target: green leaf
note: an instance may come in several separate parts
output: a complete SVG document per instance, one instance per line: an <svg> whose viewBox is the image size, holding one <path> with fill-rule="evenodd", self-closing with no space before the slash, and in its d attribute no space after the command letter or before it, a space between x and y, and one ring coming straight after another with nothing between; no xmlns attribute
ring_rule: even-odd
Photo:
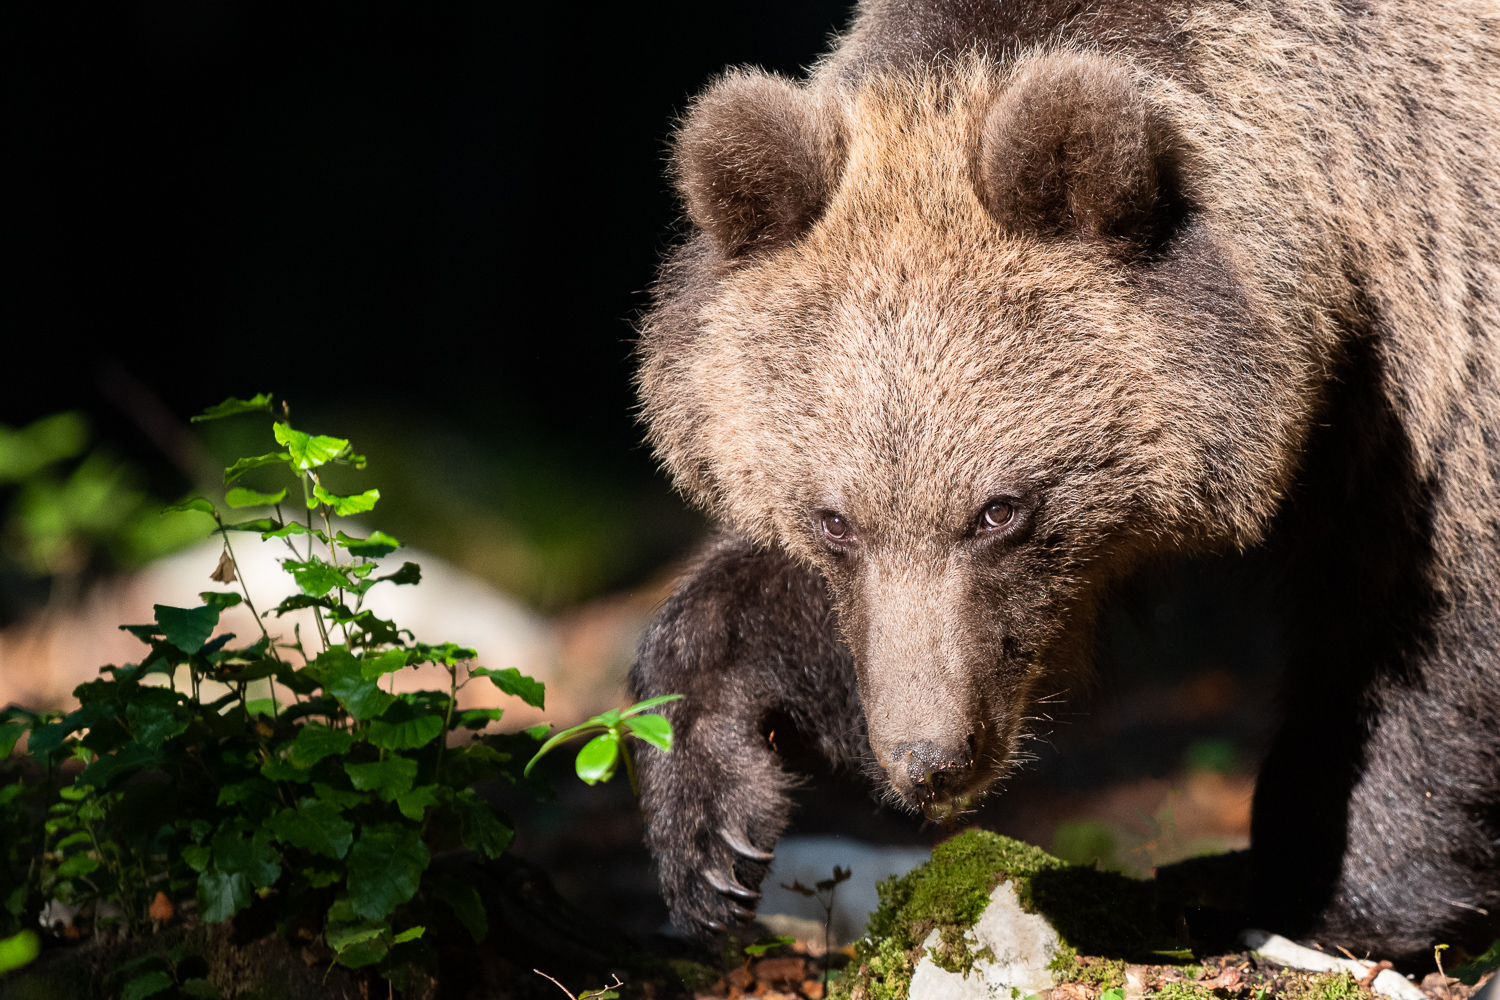
<svg viewBox="0 0 1500 1000"><path fill-rule="evenodd" d="M266 834L258 833L251 837L244 837L236 828L222 828L212 839L213 866L215 870L227 874L243 874L256 887L265 888L274 884L281 872L278 854L270 844Z"/></svg>
<svg viewBox="0 0 1500 1000"><path fill-rule="evenodd" d="M326 533L320 529L312 528L294 520L283 524L268 520L268 528L262 532L262 540L268 540L274 538L285 538L296 535L305 535L315 537L326 543L327 539Z"/></svg>
<svg viewBox="0 0 1500 1000"><path fill-rule="evenodd" d="M509 846L513 838L513 830L497 818L493 809L470 787L461 791L454 797L454 805L459 814L461 823L461 840L465 847L485 855L490 858L498 858Z"/></svg>
<svg viewBox="0 0 1500 1000"><path fill-rule="evenodd" d="M170 988L174 985L172 977L165 971L155 970L133 978L124 985L120 994L121 1000L141 1000Z"/></svg>
<svg viewBox="0 0 1500 1000"><path fill-rule="evenodd" d="M436 646L418 642L408 657L409 663L422 663L429 662L446 666L453 666L460 662L477 657L477 652L470 648L460 647L453 643L446 643Z"/></svg>
<svg viewBox="0 0 1500 1000"><path fill-rule="evenodd" d="M420 565L412 562L405 562L400 569L393 573L377 578L374 582L388 581L400 585L414 585L420 583L421 575Z"/></svg>
<svg viewBox="0 0 1500 1000"><path fill-rule="evenodd" d="M415 787L409 791L397 796L395 800L399 809L405 817L415 822L421 822L427 808L438 804L438 800L435 794L439 786L434 784Z"/></svg>
<svg viewBox="0 0 1500 1000"><path fill-rule="evenodd" d="M796 938L789 936L774 936L762 939L744 948L744 953L754 957L762 956L770 949L795 944Z"/></svg>
<svg viewBox="0 0 1500 1000"><path fill-rule="evenodd" d="M216 514L216 509L210 501L201 497L195 497L188 500L162 508L161 514L190 511L197 511L212 515Z"/></svg>
<svg viewBox="0 0 1500 1000"><path fill-rule="evenodd" d="M615 732L610 731L600 734L591 740L579 751L575 763L576 774L586 783L592 785L598 782L606 782L611 779L617 767L620 750L619 737Z"/></svg>
<svg viewBox="0 0 1500 1000"><path fill-rule="evenodd" d="M227 784L220 788L216 803L220 807L239 805L244 803L271 804L273 808L276 792L275 786L259 775L253 775L246 780Z"/></svg>
<svg viewBox="0 0 1500 1000"><path fill-rule="evenodd" d="M221 608L213 606L185 609L161 605L154 605L156 623L167 640L186 654L193 654L201 649L218 623Z"/></svg>
<svg viewBox="0 0 1500 1000"><path fill-rule="evenodd" d="M226 874L210 868L199 876L197 892L200 918L206 922L220 922L231 919L236 913L250 905L253 895L248 877L244 873Z"/></svg>
<svg viewBox="0 0 1500 1000"><path fill-rule="evenodd" d="M351 946L337 954L338 963L348 968L360 968L374 964L384 959L390 948L381 940L369 940Z"/></svg>
<svg viewBox="0 0 1500 1000"><path fill-rule="evenodd" d="M366 679L358 673L338 675L325 685L325 689L336 698L354 718L362 720L378 717L386 711L397 699L379 688L376 680Z"/></svg>
<svg viewBox="0 0 1500 1000"><path fill-rule="evenodd" d="M363 793L333 788L332 786L319 782L313 782L314 794L321 800L326 801L341 808L351 808L369 801L370 795Z"/></svg>
<svg viewBox="0 0 1500 1000"><path fill-rule="evenodd" d="M448 874L438 874L428 881L435 896L450 907L476 943L483 941L488 931L487 913L481 898L473 885Z"/></svg>
<svg viewBox="0 0 1500 1000"><path fill-rule="evenodd" d="M651 708L684 698L683 694L670 694L653 697L637 703L629 707L619 714L621 718L627 718L641 713Z"/></svg>
<svg viewBox="0 0 1500 1000"><path fill-rule="evenodd" d="M342 873L335 871L324 871L308 868L303 868L299 872L313 888L322 888L339 883L344 877Z"/></svg>
<svg viewBox="0 0 1500 1000"><path fill-rule="evenodd" d="M225 498L226 505L232 508L242 508L277 505L285 499L288 490L284 488L276 493L264 493L242 487L233 487L227 491Z"/></svg>
<svg viewBox="0 0 1500 1000"><path fill-rule="evenodd" d="M192 712L178 700L182 697L168 688L144 688L136 691L126 707L126 722L133 737L145 747L155 749L168 739L182 734L192 722Z"/></svg>
<svg viewBox="0 0 1500 1000"><path fill-rule="evenodd" d="M297 469L304 472L322 465L347 453L350 445L347 440L324 436L315 436L293 429L287 424L278 422L273 425L273 432L278 443L286 447L290 456L291 464Z"/></svg>
<svg viewBox="0 0 1500 1000"><path fill-rule="evenodd" d="M673 731L669 721L661 715L645 714L624 720L624 725L637 737L665 752L670 752L673 744Z"/></svg>
<svg viewBox="0 0 1500 1000"><path fill-rule="evenodd" d="M191 868L200 873L206 870L211 860L211 848L206 845L187 845L181 851L182 860Z"/></svg>
<svg viewBox="0 0 1500 1000"><path fill-rule="evenodd" d="M352 587L352 583L340 568L315 558L304 561L289 559L281 561L283 568L291 574L298 585L307 596L319 598L324 596L337 587Z"/></svg>
<svg viewBox="0 0 1500 1000"><path fill-rule="evenodd" d="M248 471L269 465L291 462L291 455L285 452L263 454L259 456L241 458L225 469L224 480L226 484L232 482Z"/></svg>
<svg viewBox="0 0 1500 1000"><path fill-rule="evenodd" d="M390 750L410 750L426 746L443 731L443 717L430 713L418 714L404 703L397 703L381 717L370 722L367 734L368 741L378 747Z"/></svg>
<svg viewBox="0 0 1500 1000"><path fill-rule="evenodd" d="M337 534L337 542L353 556L373 559L380 558L391 553L402 546L402 542L387 534L377 530L366 539L357 539L347 535L341 531Z"/></svg>
<svg viewBox="0 0 1500 1000"><path fill-rule="evenodd" d="M244 600L239 592L219 592L207 591L198 593L200 598L204 605L224 609L239 605Z"/></svg>
<svg viewBox="0 0 1500 1000"><path fill-rule="evenodd" d="M103 788L124 774L140 767L153 766L159 763L159 757L152 749L137 741L131 741L116 752L103 754L80 773L77 782Z"/></svg>
<svg viewBox="0 0 1500 1000"><path fill-rule="evenodd" d="M392 941L393 945L404 943L421 938L425 931L425 927L419 925L407 929L397 934Z"/></svg>
<svg viewBox="0 0 1500 1000"><path fill-rule="evenodd" d="M372 680L403 668L408 660L406 650L398 648L386 651L378 657L364 660L361 670L363 678Z"/></svg>
<svg viewBox="0 0 1500 1000"><path fill-rule="evenodd" d="M349 853L347 863L349 904L355 913L371 920L382 920L399 905L408 901L415 895L423 872L429 864L430 854L416 829L393 826L365 828Z"/></svg>
<svg viewBox="0 0 1500 1000"><path fill-rule="evenodd" d="M524 734L532 739L540 742L546 739L551 727L544 723L521 730Z"/></svg>
<svg viewBox="0 0 1500 1000"><path fill-rule="evenodd" d="M40 939L33 931L24 930L14 935L0 939L0 975L22 968L37 958L40 952Z"/></svg>
<svg viewBox="0 0 1500 1000"><path fill-rule="evenodd" d="M277 840L336 859L343 859L353 841L354 825L344 819L339 809L331 803L314 798L303 798L296 809L284 809L264 822L264 826Z"/></svg>
<svg viewBox="0 0 1500 1000"><path fill-rule="evenodd" d="M475 731L483 729L490 723L498 720L504 715L504 710L496 708L488 709L473 709L463 710L458 713L453 722L455 728L459 726Z"/></svg>
<svg viewBox="0 0 1500 1000"><path fill-rule="evenodd" d="M27 731L27 724L18 722L0 724L0 761L4 760L10 756L21 735Z"/></svg>
<svg viewBox="0 0 1500 1000"><path fill-rule="evenodd" d="M98 869L101 863L98 859L85 854L77 854L64 860L57 868L56 873L59 879L69 879L89 874Z"/></svg>
<svg viewBox="0 0 1500 1000"><path fill-rule="evenodd" d="M272 782L288 782L301 783L310 781L311 775L309 771L299 768L289 760L271 756L262 763L259 770L261 775Z"/></svg>
<svg viewBox="0 0 1500 1000"><path fill-rule="evenodd" d="M526 703L538 708L545 708L545 685L528 676L521 674L517 668L506 668L498 670L480 667L471 670L471 675L487 677L504 693L519 697Z"/></svg>
<svg viewBox="0 0 1500 1000"><path fill-rule="evenodd" d="M300 728L293 743L290 758L294 765L302 769L309 769L325 757L345 754L354 742L354 735L348 731L332 729L313 723L307 723Z"/></svg>
<svg viewBox="0 0 1500 1000"><path fill-rule="evenodd" d="M343 496L333 494L325 489L319 484L314 484L313 493L316 498L333 508L335 514L343 517L371 511L381 497L378 489L371 489L359 494Z"/></svg>
<svg viewBox="0 0 1500 1000"><path fill-rule="evenodd" d="M356 790L377 792L385 801L391 801L410 790L418 770L417 761L404 757L393 757L384 761L362 764L345 764L345 770Z"/></svg>
<svg viewBox="0 0 1500 1000"><path fill-rule="evenodd" d="M201 414L193 416L189 421L194 423L207 421L250 412L272 412L272 396L268 393L261 393L248 400L243 400L232 397L226 399L220 403L210 407Z"/></svg>
<svg viewBox="0 0 1500 1000"><path fill-rule="evenodd" d="M386 922L374 922L360 919L355 915L346 898L337 901L330 907L325 924L324 938L327 945L338 954L341 963L355 967L377 960L384 955L386 947L381 939L389 935L390 927ZM372 948L379 952L372 960L368 958Z"/></svg>
<svg viewBox="0 0 1500 1000"><path fill-rule="evenodd" d="M235 531L260 532L265 539L267 533L280 527L280 522L270 518L260 518L229 524L224 524L216 531L220 532Z"/></svg>

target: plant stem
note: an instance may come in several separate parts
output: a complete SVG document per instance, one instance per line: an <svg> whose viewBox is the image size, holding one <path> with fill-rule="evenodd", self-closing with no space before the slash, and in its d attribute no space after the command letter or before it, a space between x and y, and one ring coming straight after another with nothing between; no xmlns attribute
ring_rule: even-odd
<svg viewBox="0 0 1500 1000"><path fill-rule="evenodd" d="M444 728L440 735L433 780L437 781L440 774L446 748L447 739L456 702L456 695L459 686L457 680L458 664L447 667L450 675L450 688L444 720Z"/></svg>
<svg viewBox="0 0 1500 1000"><path fill-rule="evenodd" d="M640 793L637 774L630 747L622 733L619 739L620 752L624 759L627 774L633 794L639 799Z"/></svg>

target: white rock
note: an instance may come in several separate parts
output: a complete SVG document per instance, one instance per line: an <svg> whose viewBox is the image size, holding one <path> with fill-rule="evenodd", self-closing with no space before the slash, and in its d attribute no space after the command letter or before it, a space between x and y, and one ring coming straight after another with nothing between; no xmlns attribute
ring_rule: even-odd
<svg viewBox="0 0 1500 1000"><path fill-rule="evenodd" d="M1336 957L1298 945L1283 937L1260 930L1251 929L1241 935L1241 943L1265 959L1293 969L1327 972L1345 970L1362 980L1376 963ZM1379 973L1371 984L1372 990L1379 994L1401 1000L1425 1000L1425 995L1420 989L1393 970L1387 969Z"/></svg>
<svg viewBox="0 0 1500 1000"><path fill-rule="evenodd" d="M909 995L912 1000L1012 1000L1038 993L1055 985L1053 973L1047 967L1061 946L1059 934L1045 918L1022 909L1013 885L1008 881L996 887L978 921L964 935L973 950L989 949L995 960L979 960L967 976L942 970L925 955L914 972ZM939 932L933 931L924 943L924 949L938 947Z"/></svg>

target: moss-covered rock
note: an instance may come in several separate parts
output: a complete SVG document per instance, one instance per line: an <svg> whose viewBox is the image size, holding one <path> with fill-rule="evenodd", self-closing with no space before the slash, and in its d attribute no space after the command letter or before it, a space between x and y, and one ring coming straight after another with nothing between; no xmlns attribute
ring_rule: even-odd
<svg viewBox="0 0 1500 1000"><path fill-rule="evenodd" d="M988 906L993 889L1009 880L1024 911L1043 915L1056 929L1062 942L1051 967L1059 983L1090 977L1090 970L1076 960L1080 953L1123 961L1162 961L1163 952L1180 947L1158 921L1155 885L1092 868L1070 865L1033 846L986 831L969 830L935 847L930 860L907 874L879 883L880 906L870 917L866 936L857 943L853 973L840 982L837 994L859 1000L907 1000L912 974L925 952L940 969L966 973L988 956L974 950L965 935ZM938 945L929 949L922 943L936 930Z"/></svg>

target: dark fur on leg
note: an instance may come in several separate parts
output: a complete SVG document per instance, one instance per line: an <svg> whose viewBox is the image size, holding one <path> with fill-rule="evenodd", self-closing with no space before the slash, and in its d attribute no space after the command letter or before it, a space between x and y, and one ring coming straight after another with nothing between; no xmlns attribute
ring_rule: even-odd
<svg viewBox="0 0 1500 1000"><path fill-rule="evenodd" d="M698 936L747 920L768 867L766 859L787 824L792 777L783 770L760 725L770 712L786 715L831 762L852 764L868 753L851 657L840 639L823 578L777 551L762 550L733 535L713 540L649 629L629 681L635 699L679 692L686 697L663 708L675 728L675 745L669 755L646 749L639 757L643 809L647 822L647 841L657 861L662 891L678 928Z"/></svg>

